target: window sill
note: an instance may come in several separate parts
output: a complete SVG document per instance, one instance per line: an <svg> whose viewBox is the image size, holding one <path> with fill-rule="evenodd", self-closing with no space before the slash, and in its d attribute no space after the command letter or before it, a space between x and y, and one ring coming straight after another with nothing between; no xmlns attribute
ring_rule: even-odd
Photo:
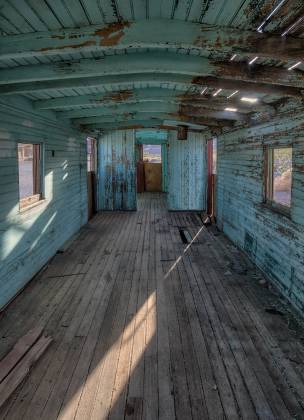
<svg viewBox="0 0 304 420"><path fill-rule="evenodd" d="M47 200L45 199L41 199L37 201L22 208L19 208L19 213L24 213L32 209L37 207L42 206L42 205L47 203Z"/></svg>
<svg viewBox="0 0 304 420"><path fill-rule="evenodd" d="M265 202L261 204L262 209L263 208L265 208L273 212L286 217L286 218L291 219L291 209L286 207L286 208L282 206L277 205L271 202Z"/></svg>

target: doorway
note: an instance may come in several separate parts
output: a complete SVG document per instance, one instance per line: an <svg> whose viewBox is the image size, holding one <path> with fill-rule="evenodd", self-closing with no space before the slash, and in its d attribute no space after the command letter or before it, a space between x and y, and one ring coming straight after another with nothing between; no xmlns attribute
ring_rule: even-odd
<svg viewBox="0 0 304 420"><path fill-rule="evenodd" d="M136 147L137 175L137 193L150 192L167 192L167 143L154 143L138 143Z"/></svg>

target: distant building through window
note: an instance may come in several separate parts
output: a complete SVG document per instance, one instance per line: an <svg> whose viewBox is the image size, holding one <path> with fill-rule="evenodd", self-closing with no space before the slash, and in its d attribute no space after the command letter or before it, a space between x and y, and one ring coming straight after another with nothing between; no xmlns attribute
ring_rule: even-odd
<svg viewBox="0 0 304 420"><path fill-rule="evenodd" d="M143 145L143 160L147 162L154 163L161 163L161 145L155 145L151 144L153 145Z"/></svg>
<svg viewBox="0 0 304 420"><path fill-rule="evenodd" d="M291 208L292 173L292 147L280 147L278 148L268 148L266 157L267 161L266 200L271 204L277 205L284 208Z"/></svg>
<svg viewBox="0 0 304 420"><path fill-rule="evenodd" d="M38 144L30 144L18 143L18 161L19 183L19 200L21 209L30 205L38 201L42 198L41 175L41 146Z"/></svg>

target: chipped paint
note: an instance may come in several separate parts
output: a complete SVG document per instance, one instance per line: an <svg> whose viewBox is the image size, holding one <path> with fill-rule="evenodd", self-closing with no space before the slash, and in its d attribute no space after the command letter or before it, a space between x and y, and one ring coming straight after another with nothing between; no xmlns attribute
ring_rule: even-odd
<svg viewBox="0 0 304 420"><path fill-rule="evenodd" d="M130 90L119 90L121 91L117 91L111 92L107 94L101 99L98 100L101 102L112 101L117 102L126 101L134 96L134 92Z"/></svg>
<svg viewBox="0 0 304 420"><path fill-rule="evenodd" d="M55 49L57 50L74 49L80 49L84 47L97 45L96 44L96 41L92 40L87 40L89 41L85 41L79 44L75 44L65 45L57 47L50 47L42 48L38 51L42 52L46 52L51 51Z"/></svg>
<svg viewBox="0 0 304 420"><path fill-rule="evenodd" d="M99 172L98 195L99 210L136 210L136 189L135 184L136 180L135 167L135 131L129 130L114 131L110 133L102 135L99 139Z"/></svg>

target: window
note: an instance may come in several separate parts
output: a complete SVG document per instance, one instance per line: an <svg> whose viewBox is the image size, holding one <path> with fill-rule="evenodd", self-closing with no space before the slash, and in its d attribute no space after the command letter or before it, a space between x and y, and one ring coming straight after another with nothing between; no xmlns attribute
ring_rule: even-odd
<svg viewBox="0 0 304 420"><path fill-rule="evenodd" d="M266 148L266 201L270 204L283 209L289 209L291 206L292 173L292 147L281 147L277 148Z"/></svg>
<svg viewBox="0 0 304 420"><path fill-rule="evenodd" d="M95 139L89 137L88 139L87 137L87 171L90 172L94 172L96 169L96 143Z"/></svg>
<svg viewBox="0 0 304 420"><path fill-rule="evenodd" d="M37 202L42 199L41 174L41 145L37 144L30 144L18 143L18 159L19 181L19 197L20 209L22 209Z"/></svg>
<svg viewBox="0 0 304 420"><path fill-rule="evenodd" d="M161 145L143 145L143 160L147 162L154 163L161 163Z"/></svg>

